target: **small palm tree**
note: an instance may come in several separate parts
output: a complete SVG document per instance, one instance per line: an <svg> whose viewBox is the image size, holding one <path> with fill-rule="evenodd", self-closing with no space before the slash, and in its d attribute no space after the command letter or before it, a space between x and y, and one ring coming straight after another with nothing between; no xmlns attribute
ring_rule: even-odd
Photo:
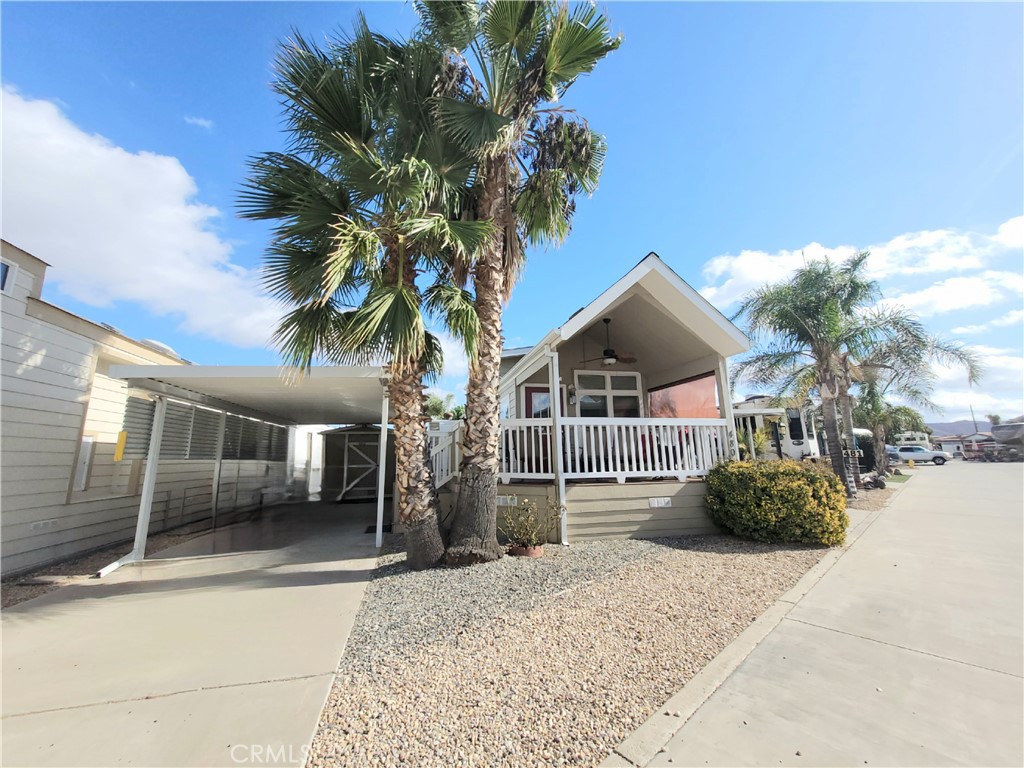
<svg viewBox="0 0 1024 768"><path fill-rule="evenodd" d="M1001 416L997 414L987 414L986 418L990 423L991 425L995 426L1001 424Z"/></svg>
<svg viewBox="0 0 1024 768"><path fill-rule="evenodd" d="M480 168L474 190L476 215L497 224L496 236L479 252L471 272L480 327L477 347L470 363L460 488L448 554L450 563L478 562L498 558L496 493L500 434L498 388L502 346L502 309L523 266L526 242L561 242L570 230L576 193L595 190L605 156L605 143L582 119L558 104L572 84L620 44L620 38L610 33L607 20L590 3L571 6L548 0L524 3L517 0L420 0L417 5L427 36L449 50L452 68L463 87L460 96L437 99L436 112L449 135L480 160Z"/></svg>
<svg viewBox="0 0 1024 768"><path fill-rule="evenodd" d="M395 434L398 507L412 568L430 567L444 555L437 518L436 496L426 456L424 386L442 365L440 343L426 328L430 315L440 319L472 348L477 327L470 295L452 284L452 275L493 232L489 221L464 222L457 219L476 165L435 130L429 102L448 93L447 63L435 48L419 43L401 44L372 33L361 19L352 38L332 41L325 51L297 36L282 47L277 59L275 89L283 98L292 146L289 153L268 153L254 158L241 199L242 216L277 221L265 266L267 287L291 307L277 330L276 341L288 364L305 371L315 359L342 364L387 362Z"/></svg>
<svg viewBox="0 0 1024 768"><path fill-rule="evenodd" d="M927 396L933 379L930 362L961 365L967 369L969 382L976 382L981 375L976 356L960 344L946 342L928 334L918 320L901 308L870 308L870 304L880 297L879 285L863 276L868 253L862 251L838 266L827 259L803 266L789 281L759 289L746 298L736 316L746 315L753 335L760 336L766 342L757 353L737 366L737 373L762 384L777 384L781 391L802 395L814 388L821 398L826 441L833 469L848 484L847 470L841 454L841 434L850 449L855 445L853 388L859 383L884 380L887 388L914 402L928 405ZM851 462L853 485L860 486L858 462ZM843 418L840 430L837 407Z"/></svg>
<svg viewBox="0 0 1024 768"><path fill-rule="evenodd" d="M849 487L842 447L837 405L846 385L847 373L844 367L851 346L863 343L854 321L856 310L875 297L875 288L854 278L868 255L861 252L840 266L827 259L806 264L787 281L755 290L744 299L734 318L745 317L749 334L760 342L756 352L736 367L737 378L745 377L758 384L777 386L780 395L790 394L801 398L811 390L817 391L822 403L823 426L831 465L844 484Z"/></svg>

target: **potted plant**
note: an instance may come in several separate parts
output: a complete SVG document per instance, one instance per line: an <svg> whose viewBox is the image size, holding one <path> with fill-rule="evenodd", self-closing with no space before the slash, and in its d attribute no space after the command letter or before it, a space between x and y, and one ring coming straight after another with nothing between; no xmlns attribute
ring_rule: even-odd
<svg viewBox="0 0 1024 768"><path fill-rule="evenodd" d="M536 503L526 500L520 504L508 507L504 510L501 531L508 541L508 551L509 555L536 558L543 556L544 546L558 526L565 508L549 500L547 515L538 515Z"/></svg>

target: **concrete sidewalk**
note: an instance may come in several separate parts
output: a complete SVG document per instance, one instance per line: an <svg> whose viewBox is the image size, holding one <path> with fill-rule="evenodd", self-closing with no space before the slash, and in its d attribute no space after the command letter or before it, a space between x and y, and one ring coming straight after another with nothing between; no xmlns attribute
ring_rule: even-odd
<svg viewBox="0 0 1024 768"><path fill-rule="evenodd" d="M162 552L143 564L125 567L105 579L64 588L3 611L3 678L2 763L6 766L210 766L302 764L376 557L372 536L364 532L373 512L346 505L309 504L273 508L256 521L224 528Z"/></svg>
<svg viewBox="0 0 1024 768"><path fill-rule="evenodd" d="M709 666L727 664L729 654L747 656L708 698L712 684L697 678L618 748L605 765L699 766L782 765L823 766L904 765L1024 765L1024 596L1022 504L1024 465L950 463L943 467L921 466L888 508L867 518L853 546L824 566L828 570L805 592L785 597L758 622L773 628L765 635L753 627ZM673 716L689 700L693 713L665 744Z"/></svg>

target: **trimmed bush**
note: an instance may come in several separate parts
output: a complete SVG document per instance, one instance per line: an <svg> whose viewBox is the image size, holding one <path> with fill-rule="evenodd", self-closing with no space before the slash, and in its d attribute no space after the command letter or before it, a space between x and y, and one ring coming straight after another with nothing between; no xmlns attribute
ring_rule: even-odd
<svg viewBox="0 0 1024 768"><path fill-rule="evenodd" d="M849 520L846 510L846 494L838 477L828 469L813 464L787 461L728 461L715 466L707 476L707 505L712 519L720 526L740 537L771 543L797 543L839 546L844 543Z"/></svg>

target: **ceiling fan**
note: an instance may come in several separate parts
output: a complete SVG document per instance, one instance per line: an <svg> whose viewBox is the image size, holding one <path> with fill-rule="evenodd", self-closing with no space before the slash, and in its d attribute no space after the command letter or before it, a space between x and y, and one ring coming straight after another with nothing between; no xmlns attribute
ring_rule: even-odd
<svg viewBox="0 0 1024 768"><path fill-rule="evenodd" d="M610 328L611 318L604 318L603 321L605 325L606 333L606 344L601 357L588 359L581 362L585 363L600 360L606 365L613 365L617 363L622 363L631 364L637 361L635 357L626 355L618 355L610 343Z"/></svg>

